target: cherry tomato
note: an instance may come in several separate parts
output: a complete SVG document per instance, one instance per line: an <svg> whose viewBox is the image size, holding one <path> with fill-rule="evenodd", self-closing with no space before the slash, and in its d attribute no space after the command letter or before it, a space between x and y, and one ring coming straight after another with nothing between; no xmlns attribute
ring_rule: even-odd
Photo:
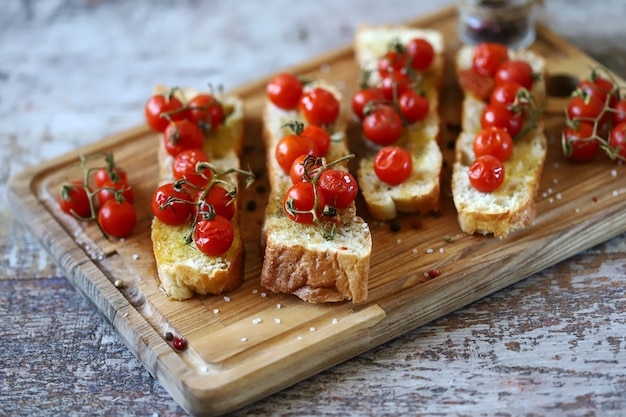
<svg viewBox="0 0 626 417"><path fill-rule="evenodd" d="M495 127L489 127L482 130L474 137L473 148L476 157L484 155L490 155L494 156L503 162L509 159L512 153L514 144L511 135L506 130Z"/></svg>
<svg viewBox="0 0 626 417"><path fill-rule="evenodd" d="M591 96L595 97L604 104L606 103L607 94L611 94L608 105L612 107L616 103L618 98L614 91L614 85L612 81L606 78L597 76L582 80L579 84L578 88Z"/></svg>
<svg viewBox="0 0 626 417"><path fill-rule="evenodd" d="M387 146L380 149L375 158L374 163L374 170L378 178L382 181L390 185L397 185L408 179L412 171L412 158L408 151L400 147L392 146Z"/></svg>
<svg viewBox="0 0 626 417"><path fill-rule="evenodd" d="M319 219L322 215L324 206L326 205L324 195L318 188L316 193L314 186L311 182L300 182L293 185L286 193L283 202L283 207L286 214L289 218L299 223L312 223L314 220L313 212L315 207L316 194L317 196L317 209L314 211Z"/></svg>
<svg viewBox="0 0 626 417"><path fill-rule="evenodd" d="M580 96L574 96L569 100L567 108L567 113L571 121L578 119L586 121L592 121L592 119L596 119L600 116L604 109L604 103L594 96L588 96L584 98Z"/></svg>
<svg viewBox="0 0 626 417"><path fill-rule="evenodd" d="M412 86L413 82L409 75L402 73L396 73L383 78L382 78L380 86L385 98L388 100L396 100L404 92L408 90Z"/></svg>
<svg viewBox="0 0 626 417"><path fill-rule="evenodd" d="M574 127L568 127L564 130L562 140L565 157L577 162L585 162L591 160L598 150L600 145L598 141L593 136L593 124L589 122L579 122L574 129Z"/></svg>
<svg viewBox="0 0 626 417"><path fill-rule="evenodd" d="M358 186L354 177L348 172L335 169L326 169L321 173L317 184L322 193L327 204L339 208L346 208L355 200L358 190Z"/></svg>
<svg viewBox="0 0 626 417"><path fill-rule="evenodd" d="M189 149L202 149L204 142L204 136L201 128L192 122L186 119L182 119L168 125L164 132L163 138L166 150L170 155L174 156L183 151Z"/></svg>
<svg viewBox="0 0 626 417"><path fill-rule="evenodd" d="M216 214L220 215L231 221L234 216L236 207L235 196L228 191L227 189L220 185L216 184L209 191L203 200L212 206ZM199 190L195 197L196 202L199 202L205 190Z"/></svg>
<svg viewBox="0 0 626 417"><path fill-rule="evenodd" d="M470 92L480 100L488 100L494 88L495 82L493 78L481 74L471 69L466 69L458 72L459 83L464 91Z"/></svg>
<svg viewBox="0 0 626 417"><path fill-rule="evenodd" d="M136 211L130 202L126 201L119 202L114 199L105 202L98 212L98 221L103 230L107 235L120 238L130 234L136 223Z"/></svg>
<svg viewBox="0 0 626 417"><path fill-rule="evenodd" d="M331 139L330 135L327 130L319 126L315 125L306 125L300 135L311 138L315 145L316 152L314 153L318 156L325 156L328 152L330 148L331 143Z"/></svg>
<svg viewBox="0 0 626 417"><path fill-rule="evenodd" d="M622 98L622 99L616 102L612 107L614 111L611 114L611 120L614 126L626 121L626 98Z"/></svg>
<svg viewBox="0 0 626 417"><path fill-rule="evenodd" d="M378 60L377 66L379 74L383 78L393 74L398 74L406 71L409 62L409 58L407 54L392 50L389 51Z"/></svg>
<svg viewBox="0 0 626 417"><path fill-rule="evenodd" d="M198 187L204 187L209 181L212 174L210 169L204 169L200 172L196 171L196 167L199 162L210 162L208 157L201 149L189 149L179 153L174 159L172 166L172 174L176 180L186 179L190 183Z"/></svg>
<svg viewBox="0 0 626 417"><path fill-rule="evenodd" d="M224 254L231 246L234 240L234 229L230 221L222 216L217 215L212 219L202 219L197 222L194 232L194 241L199 250L208 256L218 257Z"/></svg>
<svg viewBox="0 0 626 417"><path fill-rule="evenodd" d="M432 44L425 39L419 38L414 38L405 45L407 55L411 58L411 68L417 71L423 71L429 68L433 62L435 53Z"/></svg>
<svg viewBox="0 0 626 417"><path fill-rule="evenodd" d="M294 160L301 155L317 155L317 150L316 145L310 137L301 135L291 134L283 137L276 146L275 153L276 160L285 173L288 173Z"/></svg>
<svg viewBox="0 0 626 417"><path fill-rule="evenodd" d="M158 132L163 132L169 124L171 122L165 117L160 117L166 113L172 121L180 120L185 117L184 111L182 111L183 103L176 97L170 94L159 94L151 97L145 104L144 111L147 124L154 130Z"/></svg>
<svg viewBox="0 0 626 417"><path fill-rule="evenodd" d="M484 155L477 158L472 164L469 169L468 174L471 185L479 191L484 192L492 192L503 184L505 177L505 170L501 161L497 158L491 155Z"/></svg>
<svg viewBox="0 0 626 417"><path fill-rule="evenodd" d="M491 77L494 76L499 66L504 62L508 60L508 48L504 45L496 43L487 42L483 43L479 43L474 49L472 61L472 68L480 74Z"/></svg>
<svg viewBox="0 0 626 417"><path fill-rule="evenodd" d="M290 169L290 177L293 184L304 181L309 181L316 174L318 169L322 166L320 159L307 155L300 155L294 160Z"/></svg>
<svg viewBox="0 0 626 417"><path fill-rule="evenodd" d="M173 183L167 183L158 187L153 194L151 202L152 214L165 224L172 225L177 225L183 223L189 216L192 212L193 208L192 199L189 193L184 189L176 189Z"/></svg>
<svg viewBox="0 0 626 417"><path fill-rule="evenodd" d="M97 169L94 175L94 184L95 188L101 188L105 182L111 181L116 182L127 182L127 173L122 168L115 167L110 170L106 168Z"/></svg>
<svg viewBox="0 0 626 417"><path fill-rule="evenodd" d="M611 131L609 142L611 147L615 150L616 154L620 156L624 160L626 160L626 122L622 122L613 128Z"/></svg>
<svg viewBox="0 0 626 417"><path fill-rule="evenodd" d="M101 186L102 189L97 193L97 197L101 206L107 201L116 198L116 190L121 191L124 199L132 204L134 200L134 190L127 181L120 181L116 183L111 180L106 180L108 181L103 182Z"/></svg>
<svg viewBox="0 0 626 417"><path fill-rule="evenodd" d="M494 76L496 85L500 85L510 83L515 83L529 90L532 89L533 81L533 69L526 61L520 60L508 60L499 65Z"/></svg>
<svg viewBox="0 0 626 417"><path fill-rule="evenodd" d="M340 108L340 104L334 95L330 92L322 88L317 87L305 92L300 99L299 106L300 111L304 117L310 124L324 126L332 125L335 121L339 114Z"/></svg>
<svg viewBox="0 0 626 417"><path fill-rule="evenodd" d="M513 83L506 83L495 86L491 94L489 102L492 104L510 105L514 103L517 97L518 91L522 88L519 84Z"/></svg>
<svg viewBox="0 0 626 417"><path fill-rule="evenodd" d="M373 109L364 119L362 125L363 134L370 140L375 143L381 145L388 145L396 141L401 135L403 127L401 118L395 109L388 105L381 105Z"/></svg>
<svg viewBox="0 0 626 417"><path fill-rule="evenodd" d="M84 185L81 181L73 181L69 183L63 184L57 197L58 203L62 211L68 214L76 215L82 217L89 217L91 214L91 210L89 198L87 191Z"/></svg>
<svg viewBox="0 0 626 417"><path fill-rule="evenodd" d="M489 127L496 127L504 129L514 138L522 129L523 125L523 117L521 113L517 113L509 108L508 106L500 105L496 103L485 106L481 118L481 126L483 129Z"/></svg>
<svg viewBox="0 0 626 417"><path fill-rule="evenodd" d="M401 94L398 100L398 106L405 120L410 124L423 120L428 113L429 107L429 102L427 97L412 90L407 90Z"/></svg>
<svg viewBox="0 0 626 417"><path fill-rule="evenodd" d="M366 107L369 103L376 102L381 102L385 100L385 95L381 89L377 88L370 87L370 88L361 89L354 94L352 100L352 107L353 111L361 121L364 117L364 111Z"/></svg>
<svg viewBox="0 0 626 417"><path fill-rule="evenodd" d="M273 77L267 85L266 92L271 102L278 107L285 110L292 110L297 107L303 92L303 84L296 76L286 73L280 73Z"/></svg>
<svg viewBox="0 0 626 417"><path fill-rule="evenodd" d="M200 94L193 98L188 104L187 119L207 131L212 130L216 130L219 125L224 121L224 114L222 105L216 98L209 94Z"/></svg>

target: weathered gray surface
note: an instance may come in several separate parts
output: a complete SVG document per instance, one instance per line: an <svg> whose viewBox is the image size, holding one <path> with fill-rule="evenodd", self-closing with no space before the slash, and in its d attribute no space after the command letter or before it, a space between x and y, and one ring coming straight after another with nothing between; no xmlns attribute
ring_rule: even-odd
<svg viewBox="0 0 626 417"><path fill-rule="evenodd" d="M180 2L64 1L29 2L25 0L4 3L0 18L0 188L3 195L7 179L26 167L143 122L141 107L154 83L200 86L212 81L230 88L350 42L353 29L360 22L401 22L449 2L403 1L290 2L285 0ZM236 413L240 415L412 415L443 416L510 415L591 416L622 415L626 405L626 236L621 236L572 259ZM116 337L112 330L71 286L32 236L14 222L5 201L0 200L0 332L3 348L0 353L0 415L186 415ZM597 9L584 1L548 0L545 18L551 29L626 77L625 8L621 0L606 0Z"/></svg>

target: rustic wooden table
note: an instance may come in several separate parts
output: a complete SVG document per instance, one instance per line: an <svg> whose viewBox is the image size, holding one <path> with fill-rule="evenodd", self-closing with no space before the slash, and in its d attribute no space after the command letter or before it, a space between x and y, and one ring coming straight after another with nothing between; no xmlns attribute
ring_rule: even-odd
<svg viewBox="0 0 626 417"><path fill-rule="evenodd" d="M382 2L368 0L299 2L279 0L229 2L225 0L166 3L157 1L123 2L100 0L33 2L25 0L4 3L0 19L0 189L4 195L7 179L27 167L142 123L141 108L148 92L157 83L200 86L212 81L233 87L349 43L354 29L360 23L404 22L452 1L398 0ZM626 239L624 234L436 321L237 412L232 415L373 415L474 416L478 415L619 416L626 410ZM86 300L70 284L32 235L14 221L5 199L0 199L0 389L0 415L102 415L181 416L186 414L140 364ZM544 18L554 32L576 45L621 76L626 77L625 8L622 0L604 0L600 8L581 0L547 0Z"/></svg>

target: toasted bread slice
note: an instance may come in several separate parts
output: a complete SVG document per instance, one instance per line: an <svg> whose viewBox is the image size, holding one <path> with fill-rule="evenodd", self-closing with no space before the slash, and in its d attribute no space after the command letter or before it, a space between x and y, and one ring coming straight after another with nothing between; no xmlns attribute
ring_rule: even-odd
<svg viewBox="0 0 626 417"><path fill-rule="evenodd" d="M419 212L424 213L440 210L440 180L443 158L438 143L440 131L439 96L443 82L445 61L443 54L445 46L443 37L440 31L399 26L393 27L385 26L373 27L362 25L356 32L354 46L357 62L361 70L370 72L369 84L378 85L380 77L376 69L378 59L386 53L391 42L396 40L403 44L415 38L427 39L433 47L435 54L434 60L430 67L421 74L423 81L422 87L429 101L429 112L423 120L405 127L401 136L395 144L408 150L412 156L413 170L408 179L397 185L389 185L380 180L374 172L374 159L381 148L364 137L362 141L364 145L358 156L359 160L357 175L361 191L372 217L378 220L389 220L397 217L398 212Z"/></svg>
<svg viewBox="0 0 626 417"><path fill-rule="evenodd" d="M543 167L547 153L547 144L541 119L538 120L537 125L515 141L511 158L504 162L505 174L504 183L493 192L486 193L476 190L469 182L468 171L475 158L473 147L474 136L481 130L481 114L486 103L470 90L462 87L465 95L462 106L462 130L456 142L452 182L453 199L458 213L458 219L461 229L468 234L492 234L496 237L503 238L513 231L529 226L536 216L536 208L535 199L540 182ZM509 51L511 59L523 59L529 63L535 73L544 74L545 60L532 51ZM464 45L457 53L457 73L471 68L473 47ZM545 86L541 76L534 84L531 92L540 106L545 98Z"/></svg>
<svg viewBox="0 0 626 417"><path fill-rule="evenodd" d="M354 203L347 208L338 210L336 235L331 240L327 240L317 225L297 223L288 218L283 209L283 199L291 184L291 180L278 164L274 155L276 146L286 132L282 125L293 120L304 121L299 112L281 110L268 100L264 112L264 138L267 157L267 167L272 189L267 207L262 239L265 250L260 284L272 291L293 294L303 300L315 303L351 300L355 303L364 301L368 294L368 281L372 243L369 227L362 218L357 216ZM345 123L340 120L334 126L333 140L326 159L330 162L349 155L345 131ZM333 93L340 103L341 95L337 88L321 80L304 88L322 87Z"/></svg>
<svg viewBox="0 0 626 417"><path fill-rule="evenodd" d="M236 210L232 221L234 232L234 241L227 252L217 257L208 256L201 252L193 242L186 244L183 238L191 226L187 222L181 225L173 226L165 224L155 217L152 223L151 235L157 270L161 288L170 299L182 300L190 298L194 295L217 294L235 289L241 282L243 255L243 245ZM244 113L243 102L237 97L225 95L216 95L225 108L226 120L205 139L203 150L209 157L212 164L219 170L225 170L231 168L239 168L239 157L243 147L244 131ZM158 164L159 162L160 183L174 182L172 171L173 157L166 152L161 134L159 137ZM199 93L194 90L181 90L176 93L182 95L184 103ZM231 174L227 179L235 184L237 180L237 174ZM166 87L158 86L156 92L162 92Z"/></svg>

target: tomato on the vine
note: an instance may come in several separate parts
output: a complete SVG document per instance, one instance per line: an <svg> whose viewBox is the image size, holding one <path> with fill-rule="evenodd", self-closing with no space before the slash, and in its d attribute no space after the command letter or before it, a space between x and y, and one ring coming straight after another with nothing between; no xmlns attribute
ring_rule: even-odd
<svg viewBox="0 0 626 417"><path fill-rule="evenodd" d="M133 203L134 199L134 190L127 181L120 181L116 183L109 179L101 184L100 189L97 194L98 200L101 206L107 201L116 198L116 191L121 192L125 200L129 202L129 203Z"/></svg>
<svg viewBox="0 0 626 417"><path fill-rule="evenodd" d="M187 119L207 131L210 130L216 130L219 125L224 121L224 112L221 103L213 96L209 94L199 94L189 102L187 112Z"/></svg>
<svg viewBox="0 0 626 417"><path fill-rule="evenodd" d="M489 127L496 127L504 129L514 138L522 129L524 121L523 116L521 112L517 112L507 106L495 103L485 106L481 118L481 126L483 129Z"/></svg>
<svg viewBox="0 0 626 417"><path fill-rule="evenodd" d="M328 126L333 124L338 116L340 111L340 105L336 97L329 91L320 87L316 87L303 93L300 99L299 106L300 111L304 117L310 124L324 126Z"/></svg>
<svg viewBox="0 0 626 417"><path fill-rule="evenodd" d="M107 168L101 168L97 169L94 175L94 184L95 188L101 188L105 182L111 181L116 182L128 182L127 177L126 171L117 167L115 167L110 170Z"/></svg>
<svg viewBox="0 0 626 417"><path fill-rule="evenodd" d="M379 73L382 78L386 77L390 75L399 74L405 72L408 65L408 55L402 52L394 50L390 50L378 60L377 67Z"/></svg>
<svg viewBox="0 0 626 417"><path fill-rule="evenodd" d="M476 157L484 155L490 155L494 156L500 160L505 161L509 159L513 151L514 144L511 135L506 130L495 127L489 127L482 130L474 137L473 148Z"/></svg>
<svg viewBox="0 0 626 417"><path fill-rule="evenodd" d="M266 92L271 102L278 107L285 110L292 110L297 107L303 92L303 84L296 76L288 73L279 73L271 79L266 88Z"/></svg>
<svg viewBox="0 0 626 417"><path fill-rule="evenodd" d="M514 103L517 97L518 93L522 87L518 84L514 83L503 83L505 84L496 85L491 94L489 102L492 104L510 105Z"/></svg>
<svg viewBox="0 0 626 417"><path fill-rule="evenodd" d="M609 143L615 152L615 154L622 158L622 160L626 160L626 122L623 122L612 128L610 135Z"/></svg>
<svg viewBox="0 0 626 417"><path fill-rule="evenodd" d="M293 162L289 172L293 184L304 181L310 181L313 176L318 172L318 170L322 165L321 161L319 158L304 154L297 157Z"/></svg>
<svg viewBox="0 0 626 417"><path fill-rule="evenodd" d="M361 121L364 117L364 111L367 105L371 103L381 102L386 99L385 95L381 89L373 87L370 87L359 90L353 95L352 100L352 107L353 111Z"/></svg>
<svg viewBox="0 0 626 417"><path fill-rule="evenodd" d="M600 144L598 140L593 137L594 130L593 123L589 122L578 122L574 127L570 126L565 129L562 136L564 153L565 157L577 162L585 162L592 159L599 149Z"/></svg>
<svg viewBox="0 0 626 417"><path fill-rule="evenodd" d="M98 217L98 221L102 229L107 235L120 238L129 235L134 227L137 219L136 212L132 204L126 200L119 202L115 199L112 199L105 202L103 206L99 208Z"/></svg>
<svg viewBox="0 0 626 417"><path fill-rule="evenodd" d="M618 99L616 92L614 90L615 87L612 81L606 78L599 76L593 76L583 80L578 85L578 89L585 92L587 95L595 97L605 105L607 97L610 94L608 105L611 106L615 105Z"/></svg>
<svg viewBox="0 0 626 417"><path fill-rule="evenodd" d="M494 76L496 85L500 85L510 83L515 83L529 90L532 88L533 82L533 70L528 62L521 60L508 60L500 64L497 69Z"/></svg>
<svg viewBox="0 0 626 417"><path fill-rule="evenodd" d="M157 94L148 99L144 107L144 111L147 124L154 130L158 132L163 132L170 123L170 120L174 121L183 119L185 116L183 109L183 103L176 97L170 93L164 94ZM161 117L167 114L167 117Z"/></svg>
<svg viewBox="0 0 626 417"><path fill-rule="evenodd" d="M505 171L503 163L499 159L492 155L484 155L477 158L476 159L469 168L468 175L471 185L479 191L484 192L492 192L503 184L505 177Z"/></svg>
<svg viewBox="0 0 626 417"><path fill-rule="evenodd" d="M622 98L622 99L618 101L612 106L611 119L613 125L615 126L623 122L626 122L626 98Z"/></svg>
<svg viewBox="0 0 626 417"><path fill-rule="evenodd" d="M320 175L317 184L324 197L327 204L338 208L343 208L347 207L355 200L358 190L358 186L356 180L349 172L331 168L323 171Z"/></svg>
<svg viewBox="0 0 626 417"><path fill-rule="evenodd" d="M604 102L603 102L595 96L590 96L588 95L584 97L580 95L577 95L570 98L567 108L567 113L570 120L591 121L598 118L604 110Z"/></svg>
<svg viewBox="0 0 626 417"><path fill-rule="evenodd" d="M202 149L204 142L204 136L201 128L189 120L183 119L168 125L163 134L163 138L166 151L171 155L174 156L185 150L192 149Z"/></svg>
<svg viewBox="0 0 626 417"><path fill-rule="evenodd" d="M314 125L308 125L304 127L300 135L311 138L315 145L316 155L319 156L325 156L328 152L330 148L331 143L331 139L330 135L327 130L320 126Z"/></svg>
<svg viewBox="0 0 626 417"><path fill-rule="evenodd" d="M418 122L424 119L428 113L429 107L429 103L428 99L424 94L420 94L413 90L407 90L401 94L398 100L398 106L403 117L409 124Z"/></svg>
<svg viewBox="0 0 626 417"><path fill-rule="evenodd" d="M174 183L167 183L158 187L153 194L151 202L152 213L162 222L169 225L177 225L183 223L189 216L193 212L192 199L189 193L181 187L176 188Z"/></svg>
<svg viewBox="0 0 626 417"><path fill-rule="evenodd" d="M435 53L432 45L428 40L420 38L413 38L405 46L407 55L411 58L411 68L417 71L423 71L429 68L433 62Z"/></svg>
<svg viewBox="0 0 626 417"><path fill-rule="evenodd" d="M397 100L400 95L406 91L410 89L414 82L408 74L402 73L395 73L382 78L381 82L379 87L383 93L384 97L388 100Z"/></svg>
<svg viewBox="0 0 626 417"><path fill-rule="evenodd" d="M412 171L413 166L411 154L401 147L393 146L387 146L380 149L375 158L374 163L374 169L375 173L380 180L390 185L397 185L408 179Z"/></svg>
<svg viewBox="0 0 626 417"><path fill-rule="evenodd" d="M57 197L58 204L62 211L68 214L74 214L81 217L89 217L91 214L91 208L88 194L84 184L80 181L71 181L73 182L63 184Z"/></svg>
<svg viewBox="0 0 626 417"><path fill-rule="evenodd" d="M204 202L212 206L216 214L220 215L231 221L234 216L236 208L236 199L234 195L221 185L215 184L209 191L204 198ZM196 195L195 201L200 203L203 193L204 195L204 190L199 190Z"/></svg>
<svg viewBox="0 0 626 417"><path fill-rule="evenodd" d="M377 144L382 145L388 145L396 141L401 135L403 127L402 120L396 110L391 105L381 105L375 107L363 120L362 127L363 133L368 139Z"/></svg>
<svg viewBox="0 0 626 417"><path fill-rule="evenodd" d="M477 44L474 50L472 60L472 68L478 73L486 76L493 77L501 64L509 59L508 56L508 48L502 44L487 42Z"/></svg>
<svg viewBox="0 0 626 417"><path fill-rule="evenodd" d="M299 223L311 223L315 220L314 211L318 219L322 216L324 208L326 204L324 194L310 182L299 182L290 187L285 196L283 202L284 213L291 219ZM317 208L315 205L317 199Z"/></svg>
<svg viewBox="0 0 626 417"><path fill-rule="evenodd" d="M208 157L201 149L189 149L179 153L174 159L172 166L172 172L174 179L178 180L185 179L190 183L198 187L204 187L209 181L212 174L210 169L203 169L200 171L196 170L198 162L210 162Z"/></svg>
<svg viewBox="0 0 626 417"><path fill-rule="evenodd" d="M280 167L287 173L290 169L293 162L299 155L317 155L317 148L311 137L294 134L288 134L282 138L278 143L275 150L275 157Z"/></svg>
<svg viewBox="0 0 626 417"><path fill-rule="evenodd" d="M209 256L217 257L223 255L231 246L234 240L234 230L233 226L229 220L220 215L216 215L211 219L200 219L195 226L194 231L194 242L200 251Z"/></svg>

